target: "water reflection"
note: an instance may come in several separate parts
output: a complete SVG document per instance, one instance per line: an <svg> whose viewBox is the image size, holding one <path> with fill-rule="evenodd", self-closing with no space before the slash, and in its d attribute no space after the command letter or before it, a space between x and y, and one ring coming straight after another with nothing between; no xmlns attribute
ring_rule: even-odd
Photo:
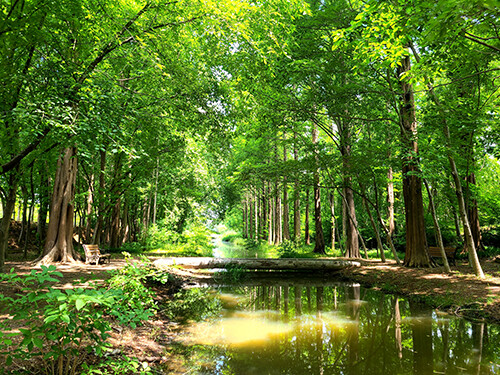
<svg viewBox="0 0 500 375"><path fill-rule="evenodd" d="M183 341L187 345L203 345L198 350L206 350L210 358L206 364L193 369L193 373L210 374L426 374L500 374L500 330L498 326L489 326L483 323L473 323L437 314L428 308L405 299L386 295L354 285L335 283L313 286L306 283L294 282L281 279L278 285L258 285L220 289L220 295L225 307L223 315L217 321L205 322L191 325Z"/></svg>

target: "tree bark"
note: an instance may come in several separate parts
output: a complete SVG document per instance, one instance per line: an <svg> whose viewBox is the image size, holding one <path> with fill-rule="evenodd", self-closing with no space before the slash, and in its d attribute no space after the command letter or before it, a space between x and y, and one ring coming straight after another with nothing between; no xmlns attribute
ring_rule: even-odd
<svg viewBox="0 0 500 375"><path fill-rule="evenodd" d="M332 224L331 233L331 246L332 254L335 250L335 233L336 229L335 212L335 201L334 190L332 190L329 197L331 214L331 226Z"/></svg>
<svg viewBox="0 0 500 375"><path fill-rule="evenodd" d="M290 226L289 213L288 194L287 177L285 174L283 177L283 240L290 240L291 236L290 235ZM285 164L287 160L287 149L285 144L283 147L283 160ZM285 141L285 133L283 137Z"/></svg>
<svg viewBox="0 0 500 375"><path fill-rule="evenodd" d="M93 244L100 244L101 242L104 225L104 221L105 199L104 200L105 192L105 179L106 157L106 150L100 150L100 160L99 181L98 212L98 216L96 224L96 227L94 231Z"/></svg>
<svg viewBox="0 0 500 375"><path fill-rule="evenodd" d="M315 246L313 252L320 254L326 254L324 237L322 225L321 212L320 186L319 171L319 162L317 146L319 134L318 130L317 125L313 125L312 134L312 142L315 146L315 157L314 180L314 211L315 233Z"/></svg>
<svg viewBox="0 0 500 375"><path fill-rule="evenodd" d="M473 196L473 192L471 192L470 185L476 185L476 180L474 172L468 174L467 179L467 190L468 194L467 205L467 214L471 228L471 233L473 238L476 251L482 250L481 236L481 232L479 218L478 208L478 204L477 200Z"/></svg>
<svg viewBox="0 0 500 375"><path fill-rule="evenodd" d="M376 239L378 248L379 248L381 261L385 264L386 260L383 245L381 240L380 233L378 229L375 221L371 212L368 204L365 198L366 197L363 197L363 201L365 208L366 211L369 217L372 228L375 234Z"/></svg>
<svg viewBox="0 0 500 375"><path fill-rule="evenodd" d="M387 186L387 199L388 209L387 207L388 213L388 235L392 238L394 234L395 229L394 208L394 191L393 172L392 167L389 167L387 174L388 181Z"/></svg>
<svg viewBox="0 0 500 375"><path fill-rule="evenodd" d="M11 222L11 218L13 213L16 201L16 194L18 186L19 181L19 177L17 173L17 167L15 171L10 172L8 177L9 181L9 188L7 196L2 203L3 209L3 215L2 219L0 223L0 272L4 272L5 261L8 244L9 231Z"/></svg>
<svg viewBox="0 0 500 375"><path fill-rule="evenodd" d="M451 269L447 258L442 239L442 236L437 216L435 208L434 202L431 191L428 184L426 180L423 180L428 194L429 204L431 212L433 219L438 245L440 249L446 273L451 273Z"/></svg>
<svg viewBox="0 0 500 375"><path fill-rule="evenodd" d="M410 57L406 56L398 67L397 70L400 88L402 93L402 101L400 109L401 142L403 147L403 164L402 168L403 186L403 191L405 210L406 238L406 249L404 265L410 267L428 267L431 265L427 250L427 245L425 229L421 174L419 163L417 137L417 124L415 114L415 107L413 89L412 85L404 81L401 77L409 72L411 68Z"/></svg>
<svg viewBox="0 0 500 375"><path fill-rule="evenodd" d="M310 193L310 189L308 186L306 189L306 195L305 214L305 243L306 245L310 245L310 239L309 220L309 216L310 198L309 200Z"/></svg>
<svg viewBox="0 0 500 375"><path fill-rule="evenodd" d="M294 188L294 239L297 243L300 241L301 233L301 226L300 203L300 189L299 180L295 177ZM294 144L294 160L298 162L298 152L297 147L295 142ZM294 133L294 139L296 139L296 133Z"/></svg>
<svg viewBox="0 0 500 375"><path fill-rule="evenodd" d="M37 264L48 264L56 262L68 263L77 261L80 257L73 247L73 221L74 209L73 204L75 193L75 187L77 168L76 147L68 147L63 152L58 161L50 212L46 243L42 257L38 259Z"/></svg>
<svg viewBox="0 0 500 375"><path fill-rule="evenodd" d="M112 210L111 222L110 245L111 248L118 248L121 246L120 233L121 233L120 228L120 219L121 199L122 198L118 197Z"/></svg>

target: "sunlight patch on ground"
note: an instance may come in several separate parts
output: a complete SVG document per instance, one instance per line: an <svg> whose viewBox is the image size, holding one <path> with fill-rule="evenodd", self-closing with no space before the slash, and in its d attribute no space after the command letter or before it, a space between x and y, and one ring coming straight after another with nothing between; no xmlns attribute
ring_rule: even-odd
<svg viewBox="0 0 500 375"><path fill-rule="evenodd" d="M451 279L451 276L447 274L439 273L432 273L434 274L429 274L420 276L420 278L425 279Z"/></svg>

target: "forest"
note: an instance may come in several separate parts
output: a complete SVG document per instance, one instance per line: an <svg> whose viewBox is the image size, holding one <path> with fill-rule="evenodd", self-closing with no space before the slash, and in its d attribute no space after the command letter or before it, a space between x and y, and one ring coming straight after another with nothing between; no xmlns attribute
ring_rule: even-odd
<svg viewBox="0 0 500 375"><path fill-rule="evenodd" d="M17 217L22 224L21 243L36 240L43 263L76 260L73 236L81 243L96 243L113 249L158 240L175 243L203 233L223 222L243 237L277 245L288 240L298 245L314 243L314 253L361 257L360 249L374 248L384 258L384 248L403 253L405 266L424 267L432 264L426 250L429 245L459 246L467 254L476 275L483 275L477 255L493 253L500 242L498 231L499 194L498 103L498 10L494 1L447 1L304 2L300 1L233 2L159 1L112 3L95 2L7 1L2 4L1 49L1 196L3 213L0 234L0 267L6 260L11 219ZM37 223L36 234L26 229Z"/></svg>
<svg viewBox="0 0 500 375"><path fill-rule="evenodd" d="M264 1L196 0L0 0L0 190L2 218L0 224L0 272L8 273L8 261L36 262L37 267L84 262L83 244L96 244L116 258L124 251L135 256L213 256L214 236L241 248L240 257L381 259L409 268L432 268L442 264L448 274L453 259L467 265L478 279L490 277L483 270L484 261L500 260L500 134L498 111L500 100L500 4L495 0L268 0ZM429 254L432 247L441 252L438 260ZM454 248L451 260L444 256L445 248Z"/></svg>

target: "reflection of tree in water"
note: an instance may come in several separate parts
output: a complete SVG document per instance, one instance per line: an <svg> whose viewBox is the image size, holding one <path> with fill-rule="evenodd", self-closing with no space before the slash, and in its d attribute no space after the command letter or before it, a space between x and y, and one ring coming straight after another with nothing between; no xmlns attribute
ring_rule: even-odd
<svg viewBox="0 0 500 375"><path fill-rule="evenodd" d="M413 318L411 324L413 343L413 372L420 375L433 374L433 359L432 336L432 326L431 309L428 307L421 304L410 301L410 311Z"/></svg>
<svg viewBox="0 0 500 375"><path fill-rule="evenodd" d="M289 331L275 334L263 342L237 346L228 346L219 352L219 371L210 373L247 374L381 374L430 374L434 372L445 373L461 373L463 369L472 374L496 374L500 368L485 364L499 362L500 349L493 344L500 341L499 327L486 329L485 325L478 324L474 325L462 320L434 319L430 310L401 298L385 296L372 290L365 290L357 286L342 287L301 285L283 282L279 285L242 288L241 293L249 305L247 310L262 314L262 310L273 309L275 313L262 315L274 321L288 322L291 326Z"/></svg>

